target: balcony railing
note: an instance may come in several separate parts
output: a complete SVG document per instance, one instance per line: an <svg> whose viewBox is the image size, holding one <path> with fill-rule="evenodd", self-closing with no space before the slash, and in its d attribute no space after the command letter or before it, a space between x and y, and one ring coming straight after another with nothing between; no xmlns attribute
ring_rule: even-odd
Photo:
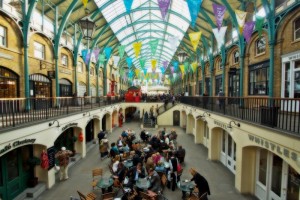
<svg viewBox="0 0 300 200"><path fill-rule="evenodd" d="M300 99L274 98L241 98L219 97L181 97L181 103L187 104L193 106L203 109L208 110L228 116L251 122L257 124L278 129L282 131L294 134L300 136Z"/></svg>
<svg viewBox="0 0 300 200"><path fill-rule="evenodd" d="M32 123L52 118L61 117L85 111L96 109L103 106L115 104L120 102L122 100L117 96L115 97L78 97L74 98L70 97L54 98L33 98L25 99L27 98L5 99L0 99L0 132L8 129L14 127L26 124L27 123Z"/></svg>

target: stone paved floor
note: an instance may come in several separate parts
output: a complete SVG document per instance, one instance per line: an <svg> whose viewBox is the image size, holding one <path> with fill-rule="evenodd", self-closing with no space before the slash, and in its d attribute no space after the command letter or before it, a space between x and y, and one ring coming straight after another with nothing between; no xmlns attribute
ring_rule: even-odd
<svg viewBox="0 0 300 200"><path fill-rule="evenodd" d="M186 150L186 155L183 176L182 174L182 179L188 179L192 178L188 171L189 167L195 167L208 181L212 195L208 197L211 200L244 200L256 199L254 196L245 196L238 193L234 187L234 175L225 167L219 162L212 162L207 159L207 150L203 145L194 145L194 136L185 134L185 132L180 127L175 127L178 134L178 144L181 144ZM91 172L92 168L100 167L104 169L107 177L110 173L107 166L110 161L107 159L101 161L98 150L98 143L88 152L86 157L69 169L69 180L61 182L57 179L57 183L51 189L44 192L38 199L41 200L69 200L71 196L78 198L77 191L78 190L86 194L92 190L90 183L92 179ZM116 141L122 130L123 129L130 128L134 130L138 133L141 131L139 123L133 122L131 123L125 123L123 128L115 128L112 134L108 136L109 141ZM180 200L182 195L179 189L173 192L166 187L163 194L170 200ZM100 190L94 190L94 192L100 196ZM166 127L168 132L174 127ZM155 130L150 133L156 134Z"/></svg>

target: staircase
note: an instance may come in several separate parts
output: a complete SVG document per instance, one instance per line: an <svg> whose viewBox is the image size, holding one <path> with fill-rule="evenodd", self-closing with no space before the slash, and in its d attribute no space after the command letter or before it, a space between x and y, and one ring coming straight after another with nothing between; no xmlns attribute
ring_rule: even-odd
<svg viewBox="0 0 300 200"><path fill-rule="evenodd" d="M158 115L160 115L165 112L172 108L172 106L173 108L176 104L175 102L174 106L173 105L172 103L168 103L166 108L165 110L165 106L163 103L163 105L159 107L158 111Z"/></svg>
<svg viewBox="0 0 300 200"><path fill-rule="evenodd" d="M154 128L155 127L155 123L154 122L152 126L151 122L152 120L150 118L146 119L143 118L143 127L146 128Z"/></svg>

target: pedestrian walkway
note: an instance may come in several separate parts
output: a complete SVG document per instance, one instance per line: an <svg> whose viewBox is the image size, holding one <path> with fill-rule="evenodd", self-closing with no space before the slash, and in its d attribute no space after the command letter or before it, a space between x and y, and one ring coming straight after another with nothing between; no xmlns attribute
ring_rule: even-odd
<svg viewBox="0 0 300 200"><path fill-rule="evenodd" d="M191 176L188 171L189 167L195 167L208 181L212 195L208 197L211 200L245 200L256 199L255 197L242 195L237 192L234 186L234 175L224 166L219 162L214 162L207 160L207 149L202 145L194 144L194 136L186 134L183 129L176 127L174 128L178 134L177 142L186 149L186 155L183 176L182 174L182 179L191 179ZM60 182L57 175L56 180L57 183L51 189L44 192L38 199L41 200L69 200L71 196L78 198L77 191L78 190L85 194L86 194L92 190L91 182L92 178L91 170L94 168L100 167L104 169L104 175L109 175L110 173L107 167L110 161L109 159L101 160L98 149L98 143L88 152L86 157L72 167L69 171L69 179L65 181ZM140 127L140 123L134 122L130 123L125 123L122 128L115 128L112 133L108 137L109 141L112 142L116 141L123 129L129 128L136 131L138 137L141 130ZM163 194L170 200L180 200L182 195L179 189L173 192L166 187ZM92 191L100 196L101 192L100 189ZM168 133L174 127L166 127ZM152 131L152 135L157 133Z"/></svg>

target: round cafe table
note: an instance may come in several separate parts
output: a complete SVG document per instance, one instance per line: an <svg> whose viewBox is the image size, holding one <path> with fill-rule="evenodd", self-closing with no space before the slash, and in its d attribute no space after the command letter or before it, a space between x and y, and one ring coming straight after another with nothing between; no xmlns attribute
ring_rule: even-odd
<svg viewBox="0 0 300 200"><path fill-rule="evenodd" d="M137 187L143 190L147 190L150 186L150 181L146 178L140 178L136 181L136 185L135 183L136 187Z"/></svg>
<svg viewBox="0 0 300 200"><path fill-rule="evenodd" d="M111 192L112 191L112 187L113 183L114 183L113 178L109 177L103 177L98 181L97 186L98 187L102 189L102 192L103 194L107 192Z"/></svg>
<svg viewBox="0 0 300 200"><path fill-rule="evenodd" d="M183 181L179 181L177 184L178 188L182 191L182 198L185 199L186 197L186 193L192 194L191 193L193 190L195 186L195 183L189 180L181 180Z"/></svg>

